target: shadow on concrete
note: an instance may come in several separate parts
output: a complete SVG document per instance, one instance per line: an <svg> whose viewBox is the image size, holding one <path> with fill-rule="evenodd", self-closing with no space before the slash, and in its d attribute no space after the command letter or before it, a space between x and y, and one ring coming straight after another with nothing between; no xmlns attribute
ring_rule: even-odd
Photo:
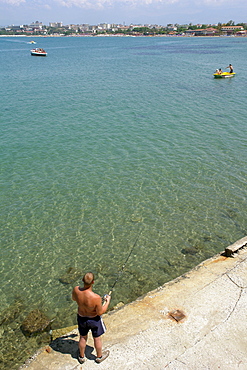
<svg viewBox="0 0 247 370"><path fill-rule="evenodd" d="M77 337L77 335L75 334L70 334L56 339L50 343L50 347L55 351L59 352L63 354L70 354L72 358L77 359L78 359L78 341L71 338ZM90 360L95 360L96 356L92 354L92 353L94 349L93 347L87 345L86 347L85 354L86 358Z"/></svg>

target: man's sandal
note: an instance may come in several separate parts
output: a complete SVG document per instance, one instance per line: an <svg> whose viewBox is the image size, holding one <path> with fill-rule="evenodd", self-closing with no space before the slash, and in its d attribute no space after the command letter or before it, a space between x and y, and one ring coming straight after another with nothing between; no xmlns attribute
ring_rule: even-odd
<svg viewBox="0 0 247 370"><path fill-rule="evenodd" d="M80 364L82 364L86 361L86 357L85 356L83 357L80 356L80 353L78 349L78 360Z"/></svg>
<svg viewBox="0 0 247 370"><path fill-rule="evenodd" d="M107 350L103 352L101 357L97 357L95 360L96 363L100 363L106 359L109 355L110 351L108 350Z"/></svg>

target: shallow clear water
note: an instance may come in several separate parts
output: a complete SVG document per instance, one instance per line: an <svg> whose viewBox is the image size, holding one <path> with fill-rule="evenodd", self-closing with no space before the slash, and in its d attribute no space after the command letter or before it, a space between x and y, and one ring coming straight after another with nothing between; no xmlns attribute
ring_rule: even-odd
<svg viewBox="0 0 247 370"><path fill-rule="evenodd" d="M27 38L0 38L1 166L1 316L18 304L21 308L2 326L0 334L4 340L2 361L5 368L15 367L46 338L25 338L20 329L21 322L32 309L38 308L54 319L53 328L75 324L76 305L70 299L72 287L81 282L78 276L67 284L60 283L69 267L81 273L91 270L96 274L95 290L102 295L110 290L134 244L135 246L127 264L114 289L112 303L127 302L183 273L246 234L246 159L246 123L247 109L246 82L247 38L117 38L111 37L89 38L36 38L37 47L43 47L48 53L47 58L31 57ZM233 64L236 74L233 79L215 80L212 75L216 68L224 69L229 63ZM21 355L9 364L17 346Z"/></svg>

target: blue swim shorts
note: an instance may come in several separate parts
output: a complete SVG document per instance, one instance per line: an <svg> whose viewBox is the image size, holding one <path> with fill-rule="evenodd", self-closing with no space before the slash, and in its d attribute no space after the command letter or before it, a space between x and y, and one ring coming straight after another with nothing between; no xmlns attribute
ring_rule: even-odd
<svg viewBox="0 0 247 370"><path fill-rule="evenodd" d="M77 317L78 326L79 332L81 336L86 336L91 329L93 337L98 337L105 333L106 329L106 328L101 317L100 316L96 316L92 318L88 317L83 317L78 314Z"/></svg>

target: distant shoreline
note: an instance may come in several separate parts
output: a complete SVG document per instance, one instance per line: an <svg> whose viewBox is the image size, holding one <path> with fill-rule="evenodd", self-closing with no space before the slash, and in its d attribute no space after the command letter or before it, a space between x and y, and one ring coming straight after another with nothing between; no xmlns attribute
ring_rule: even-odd
<svg viewBox="0 0 247 370"><path fill-rule="evenodd" d="M220 37L227 38L242 38L247 37L247 36L235 35L229 35L231 36L223 35L217 35L213 36L203 35L198 36L186 35L169 35L165 34L149 35L141 35L121 34L82 34L78 35L66 35L68 36L60 35L45 35L47 36L39 35L0 35L0 37L14 37L41 38L53 38L60 37L65 38L72 37L70 38L87 37L143 37L147 38L154 37L165 37L172 38L176 37L183 38L222 38Z"/></svg>

